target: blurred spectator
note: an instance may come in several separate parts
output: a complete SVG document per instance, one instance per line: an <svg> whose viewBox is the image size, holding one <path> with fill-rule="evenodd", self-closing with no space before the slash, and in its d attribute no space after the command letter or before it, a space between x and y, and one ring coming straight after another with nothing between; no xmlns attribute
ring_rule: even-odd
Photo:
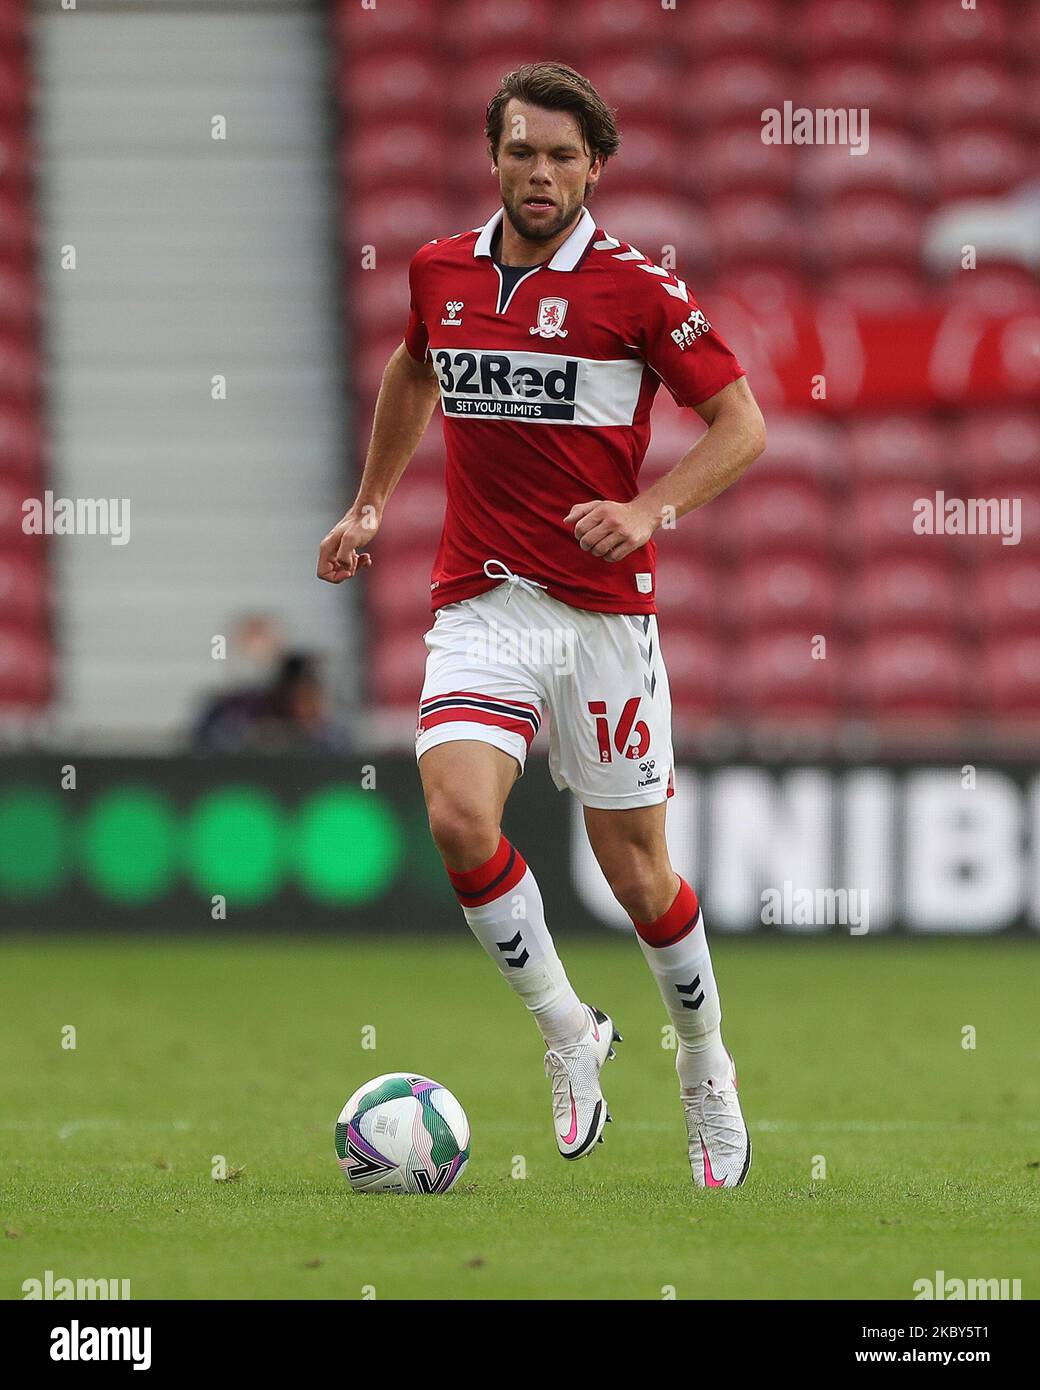
<svg viewBox="0 0 1040 1390"><path fill-rule="evenodd" d="M221 683L226 689L235 690L267 688L275 677L286 650L284 634L277 620L267 613L254 612L241 615L233 623L230 629L226 659Z"/></svg>
<svg viewBox="0 0 1040 1390"><path fill-rule="evenodd" d="M330 717L317 659L304 653L288 653L281 657L273 678L261 685L242 688L211 699L197 722L191 741L196 752L247 753L269 754L344 751L346 744L345 731Z"/></svg>

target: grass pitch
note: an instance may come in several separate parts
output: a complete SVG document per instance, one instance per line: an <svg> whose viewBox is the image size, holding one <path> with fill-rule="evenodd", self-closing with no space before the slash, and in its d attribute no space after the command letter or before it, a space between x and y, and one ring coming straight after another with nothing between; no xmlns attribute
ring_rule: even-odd
<svg viewBox="0 0 1040 1390"><path fill-rule="evenodd" d="M747 1186L735 1192L697 1192L690 1183L672 1054L661 1047L662 1005L634 941L613 935L559 943L578 993L612 1011L626 1039L603 1082L615 1121L592 1156L570 1165L556 1155L539 1039L531 1022L460 922L455 938L315 941L22 939L0 943L2 1071L0 1297L20 1298L27 1277L130 1278L134 1299L665 1298L911 1298L917 1278L1021 1278L1024 1299L1040 1291L1040 1069L1037 1065L1036 944L1028 941L712 941L755 1156ZM333 1126L341 1104L360 1082L385 1071L412 1069L434 1076L458 1094L473 1123L473 1155L457 1189L443 1197L354 1196L334 1162ZM210 1176L218 1154L238 1176L221 1182ZM76 1027L75 1050L60 1046L65 1025ZM367 1025L375 1026L375 1051L361 1047ZM966 1026L977 1030L974 1051L961 1046Z"/></svg>

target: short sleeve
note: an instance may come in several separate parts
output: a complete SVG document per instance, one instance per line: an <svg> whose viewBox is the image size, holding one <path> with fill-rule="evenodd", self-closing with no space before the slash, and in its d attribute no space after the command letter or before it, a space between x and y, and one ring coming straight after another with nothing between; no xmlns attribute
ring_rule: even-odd
<svg viewBox="0 0 1040 1390"><path fill-rule="evenodd" d="M420 278L418 256L413 259L409 268L410 310L404 337L406 349L413 359L421 363L425 361L428 355L429 339L421 308L417 285Z"/></svg>
<svg viewBox="0 0 1040 1390"><path fill-rule="evenodd" d="M643 262L629 267L630 280L620 289L629 308L629 345L636 346L649 366L662 380L680 406L698 406L744 374L745 370L696 303L683 282L659 267Z"/></svg>

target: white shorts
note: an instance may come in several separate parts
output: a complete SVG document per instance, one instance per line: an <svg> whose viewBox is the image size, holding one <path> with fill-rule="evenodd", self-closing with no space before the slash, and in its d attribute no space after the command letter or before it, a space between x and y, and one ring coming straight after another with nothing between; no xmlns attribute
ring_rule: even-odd
<svg viewBox="0 0 1040 1390"><path fill-rule="evenodd" d="M659 645L656 616L596 612L574 608L521 580L502 584L478 596L441 607L425 639L428 655L416 737L416 758L439 744L462 740L486 741L514 757L523 771L527 752L547 710L550 716L549 770L558 789L570 789L584 806L605 809L626 809L663 802L674 790L670 692Z"/></svg>

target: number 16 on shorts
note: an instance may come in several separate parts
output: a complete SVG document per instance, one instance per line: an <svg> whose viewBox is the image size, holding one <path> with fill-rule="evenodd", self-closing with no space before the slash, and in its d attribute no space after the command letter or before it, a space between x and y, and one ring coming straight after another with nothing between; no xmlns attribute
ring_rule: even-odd
<svg viewBox="0 0 1040 1390"><path fill-rule="evenodd" d="M643 720L636 721L641 698L637 696L627 700L611 735L607 705L605 701L588 701L588 710L594 719L600 763L609 763L613 761L614 750L628 759L643 758L649 750L651 738L649 728Z"/></svg>

